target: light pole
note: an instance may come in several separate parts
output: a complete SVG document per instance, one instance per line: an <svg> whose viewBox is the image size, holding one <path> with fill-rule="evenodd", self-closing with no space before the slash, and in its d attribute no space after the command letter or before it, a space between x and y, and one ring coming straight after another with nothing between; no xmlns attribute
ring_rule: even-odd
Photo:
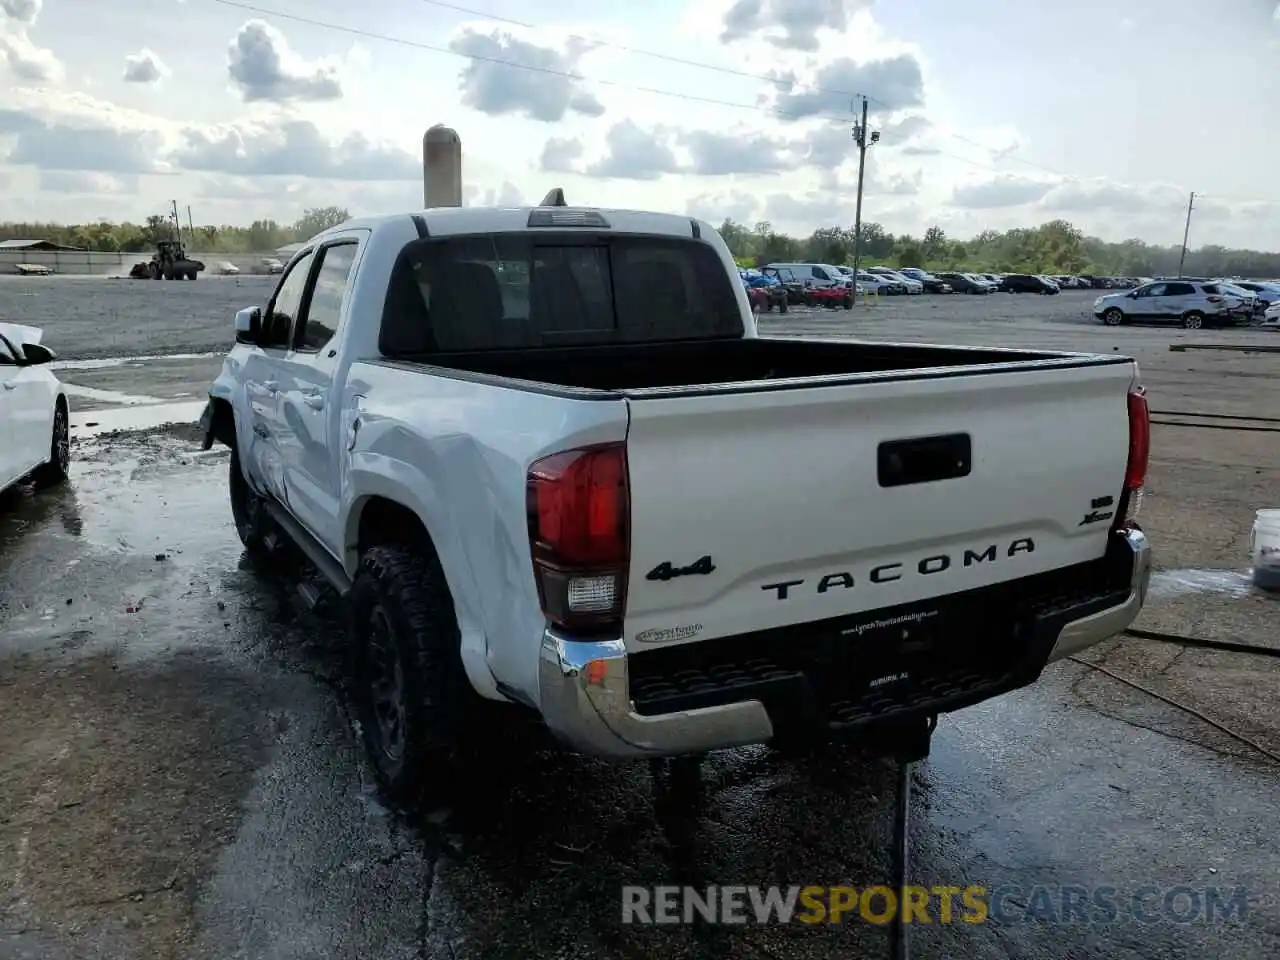
<svg viewBox="0 0 1280 960"><path fill-rule="evenodd" d="M868 102L866 97L862 97L861 121L853 127L853 137L859 148L859 159L855 222L853 277L854 289L854 302L857 302L861 239L861 219L866 153L869 146L878 142L880 138L880 131L868 131Z"/></svg>

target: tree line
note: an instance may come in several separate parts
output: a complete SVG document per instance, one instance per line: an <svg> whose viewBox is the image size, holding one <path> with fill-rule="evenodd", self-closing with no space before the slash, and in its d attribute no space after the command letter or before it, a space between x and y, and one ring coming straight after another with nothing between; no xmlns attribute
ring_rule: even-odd
<svg viewBox="0 0 1280 960"><path fill-rule="evenodd" d="M1068 221L1058 219L1033 227L1003 231L987 230L969 238L952 238L939 226L930 227L920 236L891 233L875 222L861 226L861 256L864 263L931 269L1006 273L1087 274L1134 277L1175 274L1181 252L1179 246L1158 246L1134 239L1111 243L1085 234ZM751 226L726 219L719 231L737 259L745 265L782 261L812 261L836 264L852 263L855 230L836 226L821 227L807 237L795 237L776 231L767 220ZM349 211L339 207L308 208L292 225L262 219L245 226L199 225L181 232L189 251L206 253L269 253L289 243L305 240L351 217ZM138 253L151 252L158 240L173 238L173 218L155 214L140 224L99 221L90 224L0 223L0 239L44 239L89 250ZM1184 271L1190 275L1261 277L1280 277L1280 254L1211 245L1188 251Z"/></svg>
<svg viewBox="0 0 1280 960"><path fill-rule="evenodd" d="M940 226L929 227L922 236L890 233L876 222L861 225L860 257L862 263L941 270L1007 273L1149 277L1177 274L1181 252L1180 246L1157 246L1135 238L1116 243L1088 236L1069 222L1059 219L1031 228L1017 228L1006 231L987 230L969 238L951 238ZM759 265L770 262L816 262L841 265L852 264L856 234L852 228L822 227L803 239L777 232L768 221L748 226L726 218L719 231L741 265ZM1280 253L1228 248L1212 245L1188 251L1183 269L1187 275L1280 278Z"/></svg>
<svg viewBox="0 0 1280 960"><path fill-rule="evenodd" d="M190 252L238 254L270 253L287 244L306 240L327 229L351 218L349 211L339 207L308 208L299 219L290 225L271 220L257 220L247 226L181 225L181 239ZM21 223L0 222L0 239L46 240L87 250L117 253L152 253L158 241L174 239L177 234L172 216L152 215L141 224L101 221L85 224Z"/></svg>

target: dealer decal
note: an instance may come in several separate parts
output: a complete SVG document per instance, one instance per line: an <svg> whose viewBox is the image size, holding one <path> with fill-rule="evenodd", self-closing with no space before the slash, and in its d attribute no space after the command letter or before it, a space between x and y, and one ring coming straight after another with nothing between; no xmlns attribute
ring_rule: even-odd
<svg viewBox="0 0 1280 960"><path fill-rule="evenodd" d="M694 624L667 628L655 628L642 631L636 634L634 639L638 643L661 643L687 639L695 636L703 630L703 624Z"/></svg>

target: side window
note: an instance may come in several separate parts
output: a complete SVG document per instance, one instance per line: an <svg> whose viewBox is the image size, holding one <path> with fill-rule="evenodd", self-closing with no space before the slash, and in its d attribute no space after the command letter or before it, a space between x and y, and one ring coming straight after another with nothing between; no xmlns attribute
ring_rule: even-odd
<svg viewBox="0 0 1280 960"><path fill-rule="evenodd" d="M1165 296L1183 296L1195 294L1195 289L1191 284L1185 283L1171 283L1166 285Z"/></svg>
<svg viewBox="0 0 1280 960"><path fill-rule="evenodd" d="M288 268L276 290L266 314L264 345L283 347L289 343L294 321L297 317L301 307L311 266L314 260L314 250L299 258Z"/></svg>
<svg viewBox="0 0 1280 960"><path fill-rule="evenodd" d="M825 280L831 279L827 276L825 271L819 266L811 266L811 274L814 279Z"/></svg>
<svg viewBox="0 0 1280 960"><path fill-rule="evenodd" d="M1222 292L1217 284L1203 284L1202 287L1203 292L1209 294L1218 294Z"/></svg>
<svg viewBox="0 0 1280 960"><path fill-rule="evenodd" d="M1138 295L1142 297L1157 297L1166 295L1168 285L1163 283L1158 283L1139 290Z"/></svg>
<svg viewBox="0 0 1280 960"><path fill-rule="evenodd" d="M348 288L358 246L354 241L326 246L319 253L320 263L305 314L295 328L293 343L296 350L318 351L330 342L337 329L345 296Z"/></svg>

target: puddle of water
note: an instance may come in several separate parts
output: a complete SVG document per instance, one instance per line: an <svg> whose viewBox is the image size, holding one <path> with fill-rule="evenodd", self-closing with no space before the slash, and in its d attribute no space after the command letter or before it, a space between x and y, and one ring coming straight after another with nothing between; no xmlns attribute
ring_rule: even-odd
<svg viewBox="0 0 1280 960"><path fill-rule="evenodd" d="M1180 569L1152 573L1148 596L1169 598L1199 594L1213 594L1235 598L1241 598L1251 595L1253 588L1251 573L1227 570L1199 569Z"/></svg>
<svg viewBox="0 0 1280 960"><path fill-rule="evenodd" d="M107 410L72 412L71 425L73 436L80 438L115 430L141 430L176 423L192 423L197 422L205 406L205 400L179 403L162 403L153 405L128 407Z"/></svg>
<svg viewBox="0 0 1280 960"><path fill-rule="evenodd" d="M130 406L165 403L165 398L142 395L135 395L114 391L76 385L71 383L63 382L63 386L67 394L73 397ZM183 396L190 396L189 392Z"/></svg>
<svg viewBox="0 0 1280 960"><path fill-rule="evenodd" d="M189 353L183 354L144 356L131 356L77 360L58 360L51 364L52 369L98 369L116 367L131 364L140 365L150 363L168 361L182 361L224 357L226 353Z"/></svg>

